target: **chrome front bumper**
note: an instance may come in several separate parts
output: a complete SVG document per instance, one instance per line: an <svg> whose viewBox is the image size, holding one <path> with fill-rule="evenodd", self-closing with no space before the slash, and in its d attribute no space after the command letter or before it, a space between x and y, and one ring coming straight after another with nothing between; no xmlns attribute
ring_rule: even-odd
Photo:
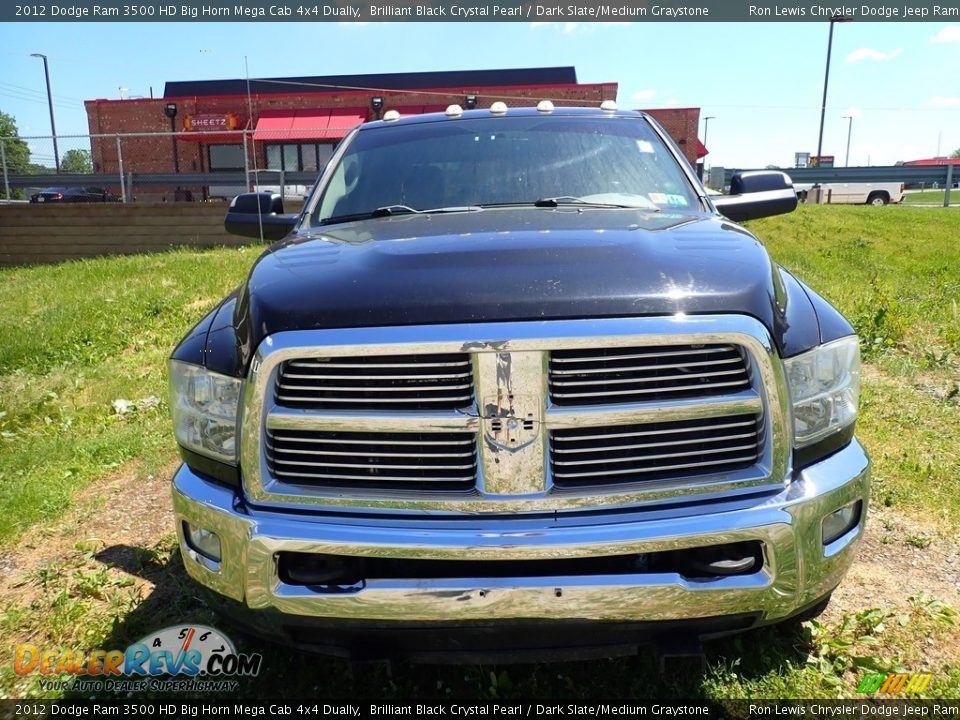
<svg viewBox="0 0 960 720"><path fill-rule="evenodd" d="M828 594L841 580L852 561L862 531L869 492L870 462L861 445L855 440L847 448L807 468L779 494L710 509L646 509L620 515L554 514L538 520L515 517L441 520L433 517L400 520L394 515L372 519L244 510L234 490L206 481L183 465L173 480L173 501L184 564L193 580L255 614L290 620L323 619L354 623L400 622L429 625L513 621L598 621L621 622L672 621L753 613L761 623L786 618ZM318 587L287 584L280 579L276 557L281 552L317 553L384 558L482 560L560 559L656 552L756 540L764 547L764 566L750 574L699 580L672 573L571 576L370 580L352 592L330 592ZM828 545L822 543L821 522L826 515L860 498L864 504L859 525ZM184 538L183 522L218 533L221 541L222 559L215 563L191 549Z"/></svg>

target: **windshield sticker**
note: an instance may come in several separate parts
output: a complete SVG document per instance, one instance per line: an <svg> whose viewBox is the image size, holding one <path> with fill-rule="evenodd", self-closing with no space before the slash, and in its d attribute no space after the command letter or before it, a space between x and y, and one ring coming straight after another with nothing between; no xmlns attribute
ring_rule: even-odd
<svg viewBox="0 0 960 720"><path fill-rule="evenodd" d="M638 150L643 153L653 154L655 151L652 143L646 140L638 140L637 143Z"/></svg>

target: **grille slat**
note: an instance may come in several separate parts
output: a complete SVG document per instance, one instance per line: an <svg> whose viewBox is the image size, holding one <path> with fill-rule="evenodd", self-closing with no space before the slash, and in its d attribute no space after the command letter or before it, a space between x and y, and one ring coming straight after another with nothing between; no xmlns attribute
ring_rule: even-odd
<svg viewBox="0 0 960 720"><path fill-rule="evenodd" d="M331 397L308 397L300 395L277 394L277 400L288 407L301 407L310 406L322 409L345 409L348 405L354 408L358 405L367 404L376 409L402 409L406 410L429 409L432 405L433 409L448 409L439 405L444 403L452 405L449 409L466 407L472 399L472 394L449 397L428 398L424 397L408 398L404 399L365 397L361 398ZM383 407L384 405L397 406L402 407Z"/></svg>
<svg viewBox="0 0 960 720"><path fill-rule="evenodd" d="M275 396L278 403L286 407L333 411L338 409L384 411L453 410L469 407L474 400L474 385L471 356L461 353L448 354L318 358L305 358L289 360L281 364L277 377Z"/></svg>
<svg viewBox="0 0 960 720"><path fill-rule="evenodd" d="M552 397L557 400L571 400L581 398L594 398L617 397L635 395L651 395L665 393L684 393L688 395L692 392L699 393L700 389L694 386L677 386L675 387L637 388L626 390L607 390L596 392L570 393L561 393L553 392ZM715 382L710 384L710 391L717 394L722 388L745 387L745 381L734 381L719 383Z"/></svg>
<svg viewBox="0 0 960 720"><path fill-rule="evenodd" d="M704 467L714 468L720 465L751 463L756 455L746 456L747 455L728 459L712 460L708 462L661 465L647 467L644 472L659 472L683 470ZM567 473L562 474L565 480L581 478L595 478L601 481L595 484L607 484L602 482L612 475L618 475L637 474L634 469L621 469L619 470L605 470L601 472Z"/></svg>
<svg viewBox="0 0 960 720"><path fill-rule="evenodd" d="M621 372L636 372L641 373L654 371L698 367L714 367L741 362L737 357L713 361L669 363L662 364L617 366L611 365L603 367L572 369L553 369L551 373L558 376L567 375L581 375L610 373L612 369Z"/></svg>
<svg viewBox="0 0 960 720"><path fill-rule="evenodd" d="M367 361L357 358L355 362L345 362L334 360L292 360L287 362L288 366L296 368L333 368L337 369L346 368L410 368L457 367L463 364L464 360L460 360L444 362L432 362L424 360L400 360L393 362L376 362L381 359ZM415 358L419 356L400 356Z"/></svg>
<svg viewBox="0 0 960 720"><path fill-rule="evenodd" d="M722 395L751 387L749 368L742 352L736 345L703 345L619 348L605 348L589 350L561 350L550 353L549 378L550 399L557 405L595 405L654 401L660 399L696 398Z"/></svg>
<svg viewBox="0 0 960 720"><path fill-rule="evenodd" d="M555 430L550 433L550 459L555 485L561 488L653 481L705 475L703 469L725 472L748 467L757 461L761 452L763 437L760 416L751 414L731 417L719 417L592 429ZM637 442L637 438L650 438L650 442Z"/></svg>
<svg viewBox="0 0 960 720"><path fill-rule="evenodd" d="M334 439L318 439L314 437L306 437L284 436L284 443L311 443L319 445L365 445L378 449L381 445L380 441L373 441L365 439L358 439L338 437ZM438 445L448 447L459 445L472 447L474 442L472 437L463 441L447 440L402 440L390 439L391 446L415 446L419 448Z"/></svg>
<svg viewBox="0 0 960 720"><path fill-rule="evenodd" d="M276 429L267 431L265 446L267 464L273 476L313 487L357 489L387 489L399 487L404 490L451 491L473 491L476 482L477 468L476 440L474 433L376 433Z"/></svg>
<svg viewBox="0 0 960 720"><path fill-rule="evenodd" d="M621 432L593 432L579 435L574 431L565 431L561 437L558 433L554 438L554 442L573 442L583 440L595 441L599 439L653 436L668 434L691 433L698 433L702 431L701 427L693 426L691 427L681 427L666 429L640 429ZM750 427L755 426L755 421L752 417L749 421L720 423L710 426L714 429L724 429Z"/></svg>
<svg viewBox="0 0 960 720"><path fill-rule="evenodd" d="M473 476L452 476L413 478L401 475L392 476L388 475L379 475L376 484L366 483L360 478L353 474L341 474L297 472L278 470L275 476L283 478L301 478L311 480L310 486L326 485L339 489L363 488L368 489L395 489L395 485L403 483L409 485L416 484L412 489L426 489L432 491L437 489L452 490L448 487L438 488L426 487L428 483L461 484L470 483L472 490ZM325 483L321 481L351 481L347 483ZM407 490L412 488L401 488Z"/></svg>
<svg viewBox="0 0 960 720"><path fill-rule="evenodd" d="M334 374L327 375L321 374L311 374L293 373L285 370L283 378L297 380L344 380L346 376ZM350 381L363 380L392 380L405 381L410 379L410 375L398 374L400 375L358 375L352 374L348 376ZM431 377L438 379L463 379L472 377L470 372L459 372L457 373L431 373Z"/></svg>
<svg viewBox="0 0 960 720"><path fill-rule="evenodd" d="M635 359L664 358L662 357L700 355L722 351L731 351L735 350L734 346L728 345L715 345L717 346L703 347L683 346L679 348L671 346L649 351L649 349L635 349L639 350L647 350L642 352L629 352L623 349L610 349L605 351L604 358ZM571 350L555 352L551 360L556 363L572 363L596 360L598 351L592 350Z"/></svg>
<svg viewBox="0 0 960 720"><path fill-rule="evenodd" d="M683 440L674 440L661 442L633 444L618 446L621 450L636 449L657 448L698 444L704 442L699 438L690 438ZM597 452L606 452L607 448L599 447L573 448L563 448L555 447L554 452L558 454L586 453ZM754 438L756 434L752 432L725 436L721 438L711 439L711 442L727 442L739 439Z"/></svg>
<svg viewBox="0 0 960 720"><path fill-rule="evenodd" d="M697 456L736 452L755 449L755 444L748 443L734 446L725 446L717 448L700 448L691 451L651 454L644 454L642 459L646 461L653 460L665 460L673 458L684 458ZM620 458L609 456L602 458L582 460L554 460L554 465L560 467L569 467L574 468L579 466L600 464L613 465L625 463L636 463L637 459L636 454ZM616 451L622 451L618 447ZM605 449L609 453L609 449Z"/></svg>
<svg viewBox="0 0 960 720"><path fill-rule="evenodd" d="M610 385L644 382L656 382L674 380L686 380L726 376L742 374L742 370L738 369L731 370L695 373L686 373L675 375L667 375L652 377L626 378L606 378L598 380L554 380L553 385L557 387L576 387L598 385Z"/></svg>
<svg viewBox="0 0 960 720"><path fill-rule="evenodd" d="M422 453L402 453L377 451L377 457L384 457L413 458L422 457ZM449 453L432 453L426 457L458 458L473 457L473 451L469 452ZM279 451L287 454L315 456L319 453L315 450L309 450L284 448ZM324 450L320 454L327 456L350 457L355 457L357 453L355 452ZM267 449L272 452L277 449L270 443L267 443Z"/></svg>
<svg viewBox="0 0 960 720"><path fill-rule="evenodd" d="M323 392L343 392L364 393L370 391L370 386L329 384L323 387ZM468 389L472 391L472 383L465 383L467 384L448 385L441 388L425 388L420 391L427 392L447 392L453 390L464 390ZM291 391L297 391L312 392L318 389L316 386L306 385L296 385L284 384L284 390L288 393ZM396 392L410 392L410 388L401 386L396 387L382 386L377 388L377 392L383 393ZM351 381L358 378L350 378ZM406 381L406 377L402 380Z"/></svg>

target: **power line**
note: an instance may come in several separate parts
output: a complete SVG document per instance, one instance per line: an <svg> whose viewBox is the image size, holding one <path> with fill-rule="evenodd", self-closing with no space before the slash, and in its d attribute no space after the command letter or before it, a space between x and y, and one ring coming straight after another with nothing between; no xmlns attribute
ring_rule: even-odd
<svg viewBox="0 0 960 720"><path fill-rule="evenodd" d="M23 101L32 102L46 105L48 101L44 98L34 97L23 94L18 91L11 91L0 87L0 95ZM67 109L75 110L84 108L83 104L73 104L55 99L53 102L56 106Z"/></svg>
<svg viewBox="0 0 960 720"><path fill-rule="evenodd" d="M45 98L46 96L44 92L30 87L18 85L0 80L0 86L5 86L11 89L22 91L37 95ZM81 104L85 101L77 98L56 93L53 98L76 102Z"/></svg>

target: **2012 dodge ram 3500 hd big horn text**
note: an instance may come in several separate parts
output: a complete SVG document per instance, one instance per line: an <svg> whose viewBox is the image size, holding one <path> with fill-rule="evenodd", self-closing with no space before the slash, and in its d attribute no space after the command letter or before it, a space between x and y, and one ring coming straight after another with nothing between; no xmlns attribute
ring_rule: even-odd
<svg viewBox="0 0 960 720"><path fill-rule="evenodd" d="M613 108L555 108L543 102L538 108L461 111L377 121L360 126L339 145L299 215L282 215L281 198L252 193L235 198L225 224L235 232L282 239L258 258L245 283L198 324L173 352L170 368L174 430L184 462L173 479L173 501L183 560L190 576L250 626L290 645L366 657L503 650L561 654L601 646L610 654L647 641L690 640L817 612L851 564L868 507L869 459L854 435L859 389L859 343L849 323L821 297L771 260L762 244L736 221L793 210L797 199L788 177L776 171L737 175L730 195L710 198L670 138L650 117Z"/></svg>

